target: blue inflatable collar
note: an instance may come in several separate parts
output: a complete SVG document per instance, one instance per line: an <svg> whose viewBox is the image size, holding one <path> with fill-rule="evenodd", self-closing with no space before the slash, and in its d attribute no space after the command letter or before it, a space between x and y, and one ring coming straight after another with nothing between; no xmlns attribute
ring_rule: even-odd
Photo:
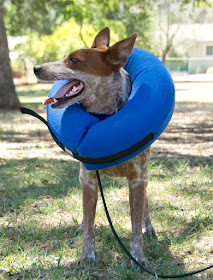
<svg viewBox="0 0 213 280"><path fill-rule="evenodd" d="M108 168L122 163L132 158L142 152L156 140L164 130L168 124L172 116L175 103L175 93L173 81L165 66L153 55L146 51L136 48L134 48L124 68L129 74L132 86L132 90L129 98L125 105L115 114L106 118L100 120L98 116L92 115L85 111L82 105L78 102L62 109L54 109L49 105L47 105L47 124L54 139L66 152L82 162L87 170L98 170ZM49 96L54 96L57 91L69 81L56 81L51 90Z"/></svg>

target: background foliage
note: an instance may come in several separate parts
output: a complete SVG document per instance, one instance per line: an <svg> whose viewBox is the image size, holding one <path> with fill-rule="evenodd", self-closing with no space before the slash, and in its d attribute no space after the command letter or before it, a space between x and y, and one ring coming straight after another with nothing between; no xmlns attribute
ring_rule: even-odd
<svg viewBox="0 0 213 280"><path fill-rule="evenodd" d="M137 46L153 52L157 56L161 57L171 51L175 54L178 53L172 47L172 40L175 34L169 34L168 26L173 23L177 23L196 22L200 20L207 21L210 10L208 7L212 4L212 0L199 0L195 1L185 0L145 0L141 1L131 0L122 1L108 0L74 0L70 1L62 0L41 0L37 1L19 0L0 0L3 3L5 19L5 24L9 35L23 35L27 36L27 40L19 47L23 52L25 56L32 57L37 59L37 63L47 61L60 59L73 49L84 47L90 47L92 39L99 30L105 26L109 26L112 32L112 42L130 35L134 32L138 32Z"/></svg>
<svg viewBox="0 0 213 280"><path fill-rule="evenodd" d="M97 31L105 26L109 26L112 34L112 42L123 38L130 35L134 32L138 32L137 46L151 52L160 58L164 64L167 55L172 52L176 55L183 55L177 48L178 44L174 41L178 28L175 32L171 32L170 28L172 23L201 22L205 22L211 13L205 8L212 5L213 0L144 0L142 1L130 0L121 1L111 0L40 0L36 1L32 0L0 0L0 15L1 23L0 34L4 34L3 43L1 43L1 53L2 57L1 62L8 67L2 67L2 72L1 77L8 76L8 69L10 69L10 63L8 55L7 40L5 33L5 26L8 35L25 37L24 44L17 46L18 50L15 55L19 57L17 61L13 61L13 65L17 65L14 70L23 76L30 72L34 64L42 62L60 59L73 49L84 47L90 47L92 38ZM1 79L0 84L0 107L5 108L5 106L15 108L9 104L15 103L18 109L18 104L13 83L12 70L7 80ZM9 92L12 94L5 96L4 92ZM4 22L2 19L2 11L3 12ZM20 65L21 69L17 66Z"/></svg>

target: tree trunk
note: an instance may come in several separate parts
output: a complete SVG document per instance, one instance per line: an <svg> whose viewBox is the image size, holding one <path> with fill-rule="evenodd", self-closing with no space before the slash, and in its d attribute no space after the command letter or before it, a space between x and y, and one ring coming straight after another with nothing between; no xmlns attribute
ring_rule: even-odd
<svg viewBox="0 0 213 280"><path fill-rule="evenodd" d="M10 64L9 53L7 39L5 26L4 24L2 11L0 6L0 108L3 109L18 109L20 105L18 98L16 94L14 85L13 80L13 75Z"/></svg>
<svg viewBox="0 0 213 280"><path fill-rule="evenodd" d="M167 31L167 43L165 48L163 52L161 60L164 65L166 61L166 57L168 53L172 47L173 43L173 41L180 27L180 23L177 27L173 34L170 37L170 31L169 33L170 29L169 31L170 27L169 22L168 20Z"/></svg>
<svg viewBox="0 0 213 280"><path fill-rule="evenodd" d="M166 61L166 57L168 53L172 46L173 45L169 43L165 48L165 50L163 52L161 60L164 65Z"/></svg>

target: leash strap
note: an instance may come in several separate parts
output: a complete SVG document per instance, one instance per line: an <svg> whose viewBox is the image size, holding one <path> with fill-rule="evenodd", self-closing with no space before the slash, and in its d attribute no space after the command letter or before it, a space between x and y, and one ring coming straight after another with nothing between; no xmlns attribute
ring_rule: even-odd
<svg viewBox="0 0 213 280"><path fill-rule="evenodd" d="M189 276L194 275L209 269L212 268L213 268L213 265L211 265L203 269L188 273L177 275L159 275L156 273L154 273L149 270L138 262L130 253L126 248L118 236L115 230L110 217L105 200L105 198L103 192L100 176L98 171L96 171L97 180L98 182L101 195L105 211L110 227L113 234L119 245L126 255L142 270L154 276L157 280L160 278L180 278Z"/></svg>

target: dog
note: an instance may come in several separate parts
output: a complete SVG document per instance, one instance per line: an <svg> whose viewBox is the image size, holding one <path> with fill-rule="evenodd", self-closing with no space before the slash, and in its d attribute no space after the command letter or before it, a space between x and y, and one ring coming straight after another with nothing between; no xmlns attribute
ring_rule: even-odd
<svg viewBox="0 0 213 280"><path fill-rule="evenodd" d="M131 88L131 84L128 74L123 68L127 61L128 56L130 55L136 40L137 32L109 47L110 35L110 31L108 27L104 27L96 36L90 49L80 49L72 52L59 61L46 63L34 66L34 73L39 79L48 81L63 80L71 81L58 91L54 97L49 97L44 101L44 105L51 104L52 108L58 109L63 108L77 101L82 103L86 111L92 114L101 114L112 115L124 105L128 99ZM148 166L150 158L150 148L147 149L134 158L117 166L100 171L101 178L105 174L111 177L126 177L128 182L132 230L130 244L130 251L133 257L145 266L148 266L149 262L144 255L142 243L142 227L148 236L155 238L156 234L150 219L146 190L148 183ZM80 168L79 179L82 187L83 197L83 222L81 226L83 229L83 248L79 263L95 261L95 243L94 224L98 194L98 184L95 171L89 171L84 168L83 164L80 164Z"/></svg>

